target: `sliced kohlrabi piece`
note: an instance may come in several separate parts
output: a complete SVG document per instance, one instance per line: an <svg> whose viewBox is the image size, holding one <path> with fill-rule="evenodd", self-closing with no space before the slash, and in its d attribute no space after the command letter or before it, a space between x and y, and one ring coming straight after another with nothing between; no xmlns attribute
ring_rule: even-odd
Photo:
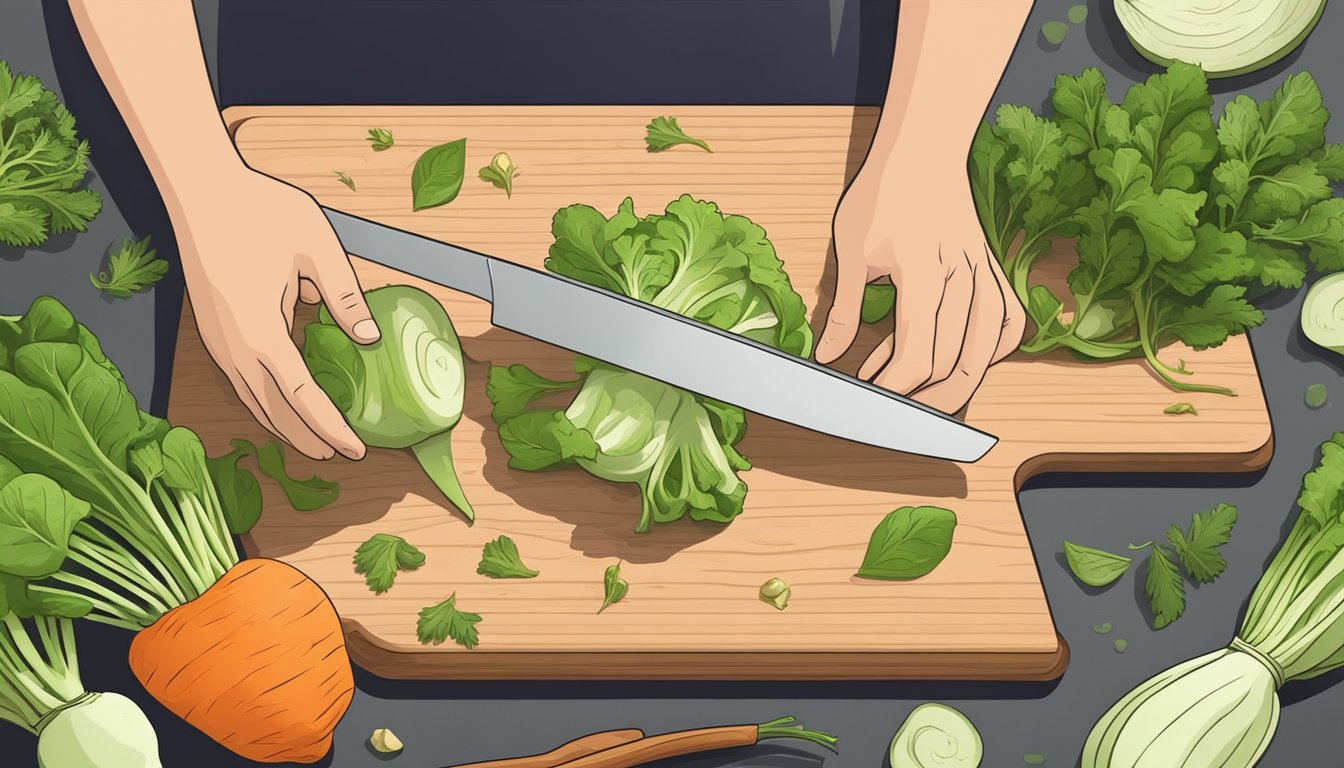
<svg viewBox="0 0 1344 768"><path fill-rule="evenodd" d="M891 744L889 754L891 768L978 768L983 758L983 742L973 723L956 709L939 703L929 702L916 707L897 732Z"/></svg>
<svg viewBox="0 0 1344 768"><path fill-rule="evenodd" d="M1303 302L1300 319L1300 325L1305 336L1315 344L1344 355L1344 271L1322 277L1313 284Z"/></svg>
<svg viewBox="0 0 1344 768"><path fill-rule="evenodd" d="M1164 66L1179 61L1198 65L1212 78L1233 76L1252 72L1276 62L1300 45L1318 22L1326 0L1114 0L1115 11L1131 42L1143 56Z"/></svg>

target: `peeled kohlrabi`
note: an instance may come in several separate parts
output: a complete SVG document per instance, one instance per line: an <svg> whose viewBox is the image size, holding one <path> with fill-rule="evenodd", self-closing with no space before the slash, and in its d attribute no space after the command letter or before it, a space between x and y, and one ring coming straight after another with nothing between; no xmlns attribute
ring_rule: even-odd
<svg viewBox="0 0 1344 768"><path fill-rule="evenodd" d="M441 303L425 292L409 286L388 286L367 292L364 296L380 332L380 340L370 345L355 345L336 324L324 304L318 321L305 327L304 357L315 379L341 411L356 434L370 447L398 449L410 448L430 478L470 522L475 516L462 488L452 461L451 431L461 418L464 392L464 367L459 339Z"/></svg>
<svg viewBox="0 0 1344 768"><path fill-rule="evenodd" d="M984 752L982 739L974 724L959 711L949 706L930 701L915 708L897 732L889 748L890 768L979 768Z"/></svg>
<svg viewBox="0 0 1344 768"><path fill-rule="evenodd" d="M1326 275L1315 282L1306 295L1301 309L1300 324L1303 332L1313 343L1344 355L1344 272Z"/></svg>
<svg viewBox="0 0 1344 768"><path fill-rule="evenodd" d="M37 755L39 768L161 768L157 737L147 718L135 703L120 694L86 692L80 679L71 619L41 616L22 621L11 611L0 620L0 719L8 720L38 735Z"/></svg>
<svg viewBox="0 0 1344 768"><path fill-rule="evenodd" d="M1254 71L1274 63L1299 46L1315 26L1324 9L1325 0L1114 0L1115 11L1131 42L1144 57L1165 66L1177 61L1198 65L1211 77L1229 77Z"/></svg>

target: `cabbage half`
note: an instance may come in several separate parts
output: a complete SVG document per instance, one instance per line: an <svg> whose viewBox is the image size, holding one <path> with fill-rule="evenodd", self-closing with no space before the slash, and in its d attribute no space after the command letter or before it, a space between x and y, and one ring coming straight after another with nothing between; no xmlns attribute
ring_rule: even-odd
<svg viewBox="0 0 1344 768"><path fill-rule="evenodd" d="M369 345L355 345L336 324L325 305L321 308L319 321L305 327L304 358L316 381L343 413L353 430L367 445L379 448L410 449L433 482L470 522L475 516L457 477L451 453L451 430L461 418L464 393L464 369L459 339L442 305L429 294L409 286L393 285L366 292L365 299L380 330L380 340Z"/></svg>
<svg viewBox="0 0 1344 768"><path fill-rule="evenodd" d="M1324 9L1325 0L1115 0L1116 14L1135 48L1149 60L1165 66L1177 61L1199 65L1211 78L1228 77L1255 71L1276 62L1299 46L1315 26Z"/></svg>

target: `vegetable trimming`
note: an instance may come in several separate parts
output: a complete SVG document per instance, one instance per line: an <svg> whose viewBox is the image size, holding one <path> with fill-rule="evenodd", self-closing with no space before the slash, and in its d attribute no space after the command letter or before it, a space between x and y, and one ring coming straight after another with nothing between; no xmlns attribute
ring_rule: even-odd
<svg viewBox="0 0 1344 768"><path fill-rule="evenodd" d="M1164 65L1179 61L1198 65L1211 77L1229 77L1256 71L1278 61L1298 47L1318 23L1327 0L1114 0L1116 15L1135 49L1151 61Z"/></svg>
<svg viewBox="0 0 1344 768"><path fill-rule="evenodd" d="M139 241L124 239L116 250L109 252L106 269L90 276L91 283L98 291L106 293L114 298L129 298L132 294L148 290L167 273L169 266L167 261L157 257L157 252L151 245L151 237L146 237Z"/></svg>
<svg viewBox="0 0 1344 768"><path fill-rule="evenodd" d="M1271 98L1259 104L1244 94L1229 102L1215 124L1205 74L1193 65L1179 63L1129 89L1120 105L1109 101L1101 72L1092 69L1056 79L1051 117L1039 117L1026 107L1006 105L998 109L996 125L982 124L973 143L970 161L971 186L986 238L1037 329L1020 347L1033 356L1062 348L1089 362L1143 357L1157 376L1174 389L1235 394L1227 387L1192 381L1185 363L1161 359L1162 347L1177 340L1197 350L1214 347L1264 320L1249 299L1274 289L1300 287L1308 264L1327 270L1344 268L1344 202L1330 186L1344 178L1344 145L1325 143L1326 112L1316 83L1308 72L1287 77ZM1072 317L1065 318L1066 303L1047 286L1031 283L1034 264L1049 250L1051 238L1074 238L1077 264L1067 278Z"/></svg>
<svg viewBox="0 0 1344 768"><path fill-rule="evenodd" d="M0 243L20 247L41 246L50 236L73 230L84 233L88 224L101 210L102 200L98 191L82 188L88 169L89 144L77 137L74 118L51 90L45 89L35 76L12 73L7 63L0 59Z"/></svg>
<svg viewBox="0 0 1344 768"><path fill-rule="evenodd" d="M321 589L293 567L268 559L238 561L201 443L194 433L139 410L116 367L106 358L96 338L55 299L41 296L21 318L0 317L0 455L11 478L3 490L11 545L0 549L0 573L11 608L22 615L82 617L135 631L129 658L132 671L155 699L226 747L252 760L313 762L329 752L332 732L353 696L353 680L337 615Z"/></svg>
<svg viewBox="0 0 1344 768"><path fill-rule="evenodd" d="M712 153L712 149L705 141L687 134L679 124L678 118L669 116L660 116L652 119L646 127L646 147L648 152L661 152L678 145L692 145Z"/></svg>
<svg viewBox="0 0 1344 768"><path fill-rule="evenodd" d="M639 486L642 506L636 531L683 518L727 523L741 512L747 488L737 473L752 466L734 447L745 434L746 416L739 408L672 387L644 376L583 357L575 363L576 378L559 380L542 377L521 365L491 368L487 388L501 441L510 455L509 467L530 471L575 464L598 478ZM801 297L795 292L763 230L743 216L724 215L715 204L683 196L667 205L665 212L638 218L628 197L610 219L587 205L574 205L556 212L551 229L555 238L545 264L550 271L633 298L801 356L811 353L812 339ZM537 407L533 402L577 389L568 407Z"/></svg>
<svg viewBox="0 0 1344 768"><path fill-rule="evenodd" d="M929 506L912 507L907 505L888 513L872 533L862 564L855 575L865 578L895 580L913 579L926 575L937 567L950 551L957 520L955 513L944 508Z"/></svg>
<svg viewBox="0 0 1344 768"><path fill-rule="evenodd" d="M1294 523L1253 591L1240 629L1226 648L1186 661L1147 680L1115 704L1098 722L1086 741L1082 762L1086 768L1191 768L1215 765L1230 768L1248 768L1256 764L1273 738L1281 711L1277 690L1287 682L1313 678L1344 665L1344 435L1343 431L1322 445L1319 465L1305 476Z"/></svg>
<svg viewBox="0 0 1344 768"><path fill-rule="evenodd" d="M916 707L897 731L889 747L889 757L891 768L977 768L983 759L984 751L982 739L974 724L958 710L940 703L930 702Z"/></svg>
<svg viewBox="0 0 1344 768"><path fill-rule="evenodd" d="M319 320L305 326L304 358L317 383L343 413L350 426L365 444L377 448L410 449L433 483L471 522L475 516L462 488L452 461L451 431L462 416L465 372L459 339L442 305L428 293L409 286L395 285L368 291L364 297L380 332L380 340L368 345L357 345L337 326L325 304L320 307Z"/></svg>
<svg viewBox="0 0 1344 768"><path fill-rule="evenodd" d="M148 720L136 704L120 694L87 692L81 682L72 620L68 618L41 616L24 621L4 606L4 595L0 593L0 652L0 717L38 735L37 754L39 768L160 768L157 736ZM8 545L12 540L8 526L1 533ZM8 474L18 471L11 467L0 472Z"/></svg>

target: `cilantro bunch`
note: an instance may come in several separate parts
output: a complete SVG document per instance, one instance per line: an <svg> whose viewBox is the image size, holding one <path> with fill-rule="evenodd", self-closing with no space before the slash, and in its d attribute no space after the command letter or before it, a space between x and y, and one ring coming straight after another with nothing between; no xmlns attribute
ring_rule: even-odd
<svg viewBox="0 0 1344 768"><path fill-rule="evenodd" d="M1329 116L1314 78L1306 71L1287 78L1271 98L1260 103L1242 94L1229 103L1215 122L1205 74L1197 67L1179 63L1130 88L1119 105L1109 100L1103 75L1094 68L1055 80L1051 116L1039 116L1026 107L1006 105L998 109L995 124L983 123L974 140L969 164L972 193L990 246L1037 328L1020 349L1033 356L1064 347L1085 360L1104 361L1143 356L1160 378L1177 390L1236 394L1225 387L1191 383L1183 360L1174 365L1159 359L1159 349L1175 340L1202 351L1261 323L1265 317L1249 301L1271 289L1300 287L1309 264L1320 270L1344 270L1344 202L1330 186L1344 179L1344 145L1325 143L1325 127ZM1044 285L1030 283L1032 269L1055 237L1076 239L1077 266L1067 276L1073 315L1064 316L1066 301Z"/></svg>
<svg viewBox="0 0 1344 768"><path fill-rule="evenodd" d="M71 230L85 231L88 223L101 211L102 200L98 191L80 188L88 169L88 142L76 138L74 117L36 77L12 74L7 64L0 60L0 243L21 247L39 246L52 235Z"/></svg>

